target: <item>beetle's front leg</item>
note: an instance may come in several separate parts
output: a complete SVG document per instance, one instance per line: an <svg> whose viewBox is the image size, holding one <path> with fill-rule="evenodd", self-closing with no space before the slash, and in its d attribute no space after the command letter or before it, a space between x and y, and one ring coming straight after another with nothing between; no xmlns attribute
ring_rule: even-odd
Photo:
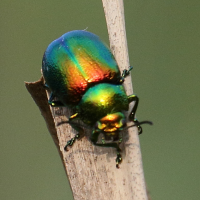
<svg viewBox="0 0 200 200"><path fill-rule="evenodd" d="M136 111L138 106L139 100L139 98L135 95L134 94L129 96L128 95L128 99L129 103L133 101L135 101L134 107L133 107L129 116L129 120L134 121L136 123L137 127L138 127L138 130L139 134L142 134L142 127L140 125L137 125L138 124L140 124L139 123L137 119L135 117Z"/></svg>
<svg viewBox="0 0 200 200"><path fill-rule="evenodd" d="M76 130L78 132L73 138L68 141L64 148L65 151L68 151L67 147L68 149L69 145L70 147L73 146L73 145L76 140L80 140L85 134L85 132L83 128L77 123L75 123L71 120L76 119L80 118L79 117L79 113L77 113L73 114L72 116L70 116L69 120L60 122L56 125L58 126L62 124L66 123L70 124L72 128Z"/></svg>
<svg viewBox="0 0 200 200"><path fill-rule="evenodd" d="M85 134L84 129L81 127L72 123L72 121L70 124L70 121L68 122L72 127L73 128L78 132L73 138L68 141L64 148L65 151L69 151L68 150L69 145L71 148L76 140L80 140Z"/></svg>
<svg viewBox="0 0 200 200"><path fill-rule="evenodd" d="M121 150L119 147L119 145L122 141L122 139L120 139L118 143L107 143L107 144L105 143L101 144L97 143L100 132L101 131L95 130L94 129L90 138L92 143L96 146L105 147L111 147L116 148L117 152L116 163L116 168L119 168L119 163L120 165L122 161Z"/></svg>

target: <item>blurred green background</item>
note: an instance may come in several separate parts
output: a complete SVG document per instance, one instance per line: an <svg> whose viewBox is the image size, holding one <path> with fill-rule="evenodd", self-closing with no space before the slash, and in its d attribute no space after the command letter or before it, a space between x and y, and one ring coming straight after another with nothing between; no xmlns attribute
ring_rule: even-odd
<svg viewBox="0 0 200 200"><path fill-rule="evenodd" d="M125 0L125 13L130 62L134 69L132 73L134 91L140 98L140 103L137 115L138 120L153 120L154 126L143 125L144 133L140 137L146 181L153 200L171 200L200 199L200 161L199 157L200 149L199 141L200 137L200 126L199 119L200 107L199 103L200 95L200 0L154 0L150 1L142 0ZM50 42L71 30L88 28L88 30L98 35L108 43L108 35L101 0L66 0L50 1L42 0L38 1L22 0L15 1L7 0L0 0L0 45L1 49L0 56L0 63L1 71L0 75L1 107L0 162L0 200L45 200L58 200L62 199L72 200L72 194L59 155L39 110L36 106L25 88L23 81L34 81L40 78L41 61L44 51Z"/></svg>

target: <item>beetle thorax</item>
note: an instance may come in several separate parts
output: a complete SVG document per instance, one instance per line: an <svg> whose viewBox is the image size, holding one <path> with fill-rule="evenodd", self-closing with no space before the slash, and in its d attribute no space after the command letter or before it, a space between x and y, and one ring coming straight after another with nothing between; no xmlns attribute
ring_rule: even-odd
<svg viewBox="0 0 200 200"><path fill-rule="evenodd" d="M117 116L109 113L115 113L124 111L128 110L128 99L122 85L118 85L105 83L100 83L88 89L86 93L83 96L80 102L77 107L77 111L80 115L83 121L88 124L94 124L94 123L102 118L103 119L102 124L111 124L112 120L114 124L117 120L119 120ZM112 129L108 127L111 125L107 125L107 129Z"/></svg>

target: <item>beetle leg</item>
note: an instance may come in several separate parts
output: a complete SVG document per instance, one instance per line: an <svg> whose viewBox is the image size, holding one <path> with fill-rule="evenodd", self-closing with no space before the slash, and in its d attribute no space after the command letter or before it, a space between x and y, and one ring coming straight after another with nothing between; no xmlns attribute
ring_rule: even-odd
<svg viewBox="0 0 200 200"><path fill-rule="evenodd" d="M122 161L122 157L120 153L118 152L117 151L116 164L116 168L120 169L119 168L119 163L120 165Z"/></svg>
<svg viewBox="0 0 200 200"><path fill-rule="evenodd" d="M121 164L122 160L122 155L121 157L120 151L117 151L116 165L116 168L119 168L119 164ZM118 142L118 144L119 146L122 142L122 137L121 137Z"/></svg>
<svg viewBox="0 0 200 200"><path fill-rule="evenodd" d="M66 123L70 124L72 128L76 130L78 133L74 136L76 137L71 138L67 143L64 148L65 151L68 151L67 147L70 146L70 147L73 146L73 145L76 140L80 140L85 134L84 130L78 123L74 123L72 120L76 118L77 116L78 118L78 113L73 114L75 115L70 116L69 120L65 121L64 121L57 123L57 126L61 126L59 125Z"/></svg>
<svg viewBox="0 0 200 200"><path fill-rule="evenodd" d="M68 141L64 148L65 151L68 151L68 146L71 146L69 147L73 146L73 145L76 140L80 140L84 135L85 133L83 128L72 123L69 122L71 121L68 122L72 127L73 128L78 132L75 136L76 137L74 137Z"/></svg>
<svg viewBox="0 0 200 200"><path fill-rule="evenodd" d="M63 103L59 101L55 101L53 100L55 97L55 95L51 92L48 102L48 104L49 104L53 107L60 107L65 105Z"/></svg>
<svg viewBox="0 0 200 200"><path fill-rule="evenodd" d="M44 83L44 87L45 89L49 89L49 85L48 87L47 83Z"/></svg>
<svg viewBox="0 0 200 200"><path fill-rule="evenodd" d="M106 138L102 137L102 144L105 144L105 139Z"/></svg>
<svg viewBox="0 0 200 200"><path fill-rule="evenodd" d="M54 96L53 92L51 92L50 95L48 102L48 104L52 106L53 107L60 107L65 105L61 102L59 101L53 101L54 97L55 99L55 94ZM44 86L46 89L49 89L49 85L48 87L47 83L45 83Z"/></svg>
<svg viewBox="0 0 200 200"><path fill-rule="evenodd" d="M123 70L122 75L120 81L122 83L123 83L125 78L130 74L130 71L134 68L131 66L130 65L128 70L126 69Z"/></svg>
<svg viewBox="0 0 200 200"><path fill-rule="evenodd" d="M118 142L118 144L121 144L123 140L122 137L121 137Z"/></svg>
<svg viewBox="0 0 200 200"><path fill-rule="evenodd" d="M92 133L91 137L90 138L92 142L95 146L106 147L111 147L116 148L117 152L116 163L116 168L119 168L119 164L122 162L122 158L121 153L120 155L121 149L119 148L119 144L123 141L122 140L121 138L118 143L107 143L107 144L105 143L101 144L97 143L99 134L100 134L100 131L96 130L98 131L94 130Z"/></svg>
<svg viewBox="0 0 200 200"><path fill-rule="evenodd" d="M136 126L138 122L139 123L137 119L135 118L135 114L138 106L139 100L139 98L135 95L134 94L129 96L128 95L128 99L129 103L133 101L135 101L134 107L133 107L129 116L129 120L134 121L136 124ZM139 124L138 127L137 125L139 134L143 133L142 132L142 128Z"/></svg>
<svg viewBox="0 0 200 200"><path fill-rule="evenodd" d="M130 71L134 68L131 66L130 65L128 70L126 69L124 69L122 73L122 77L124 77L124 78L128 76L130 73Z"/></svg>

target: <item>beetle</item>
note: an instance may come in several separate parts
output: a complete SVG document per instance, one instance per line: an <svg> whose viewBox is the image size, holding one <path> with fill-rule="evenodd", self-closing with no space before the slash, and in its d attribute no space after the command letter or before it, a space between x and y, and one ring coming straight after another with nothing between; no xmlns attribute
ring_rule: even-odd
<svg viewBox="0 0 200 200"><path fill-rule="evenodd" d="M141 135L142 129L140 125L143 123L150 123L152 122L146 121L139 123L135 116L139 101L138 97L134 94L127 96L124 88L122 84L132 69L132 66L124 70L121 74L117 63L110 49L102 42L98 36L90 32L83 30L75 30L66 33L59 38L53 41L47 48L44 54L42 62L42 71L45 82L45 86L49 88L51 92L48 102L52 107L61 106L65 106L73 109L75 112L66 123L68 123L78 132L75 137L68 141L64 149L67 150L69 146L72 146L76 140L80 138L84 133L83 127L82 127L73 121L80 118L87 126L94 127L90 137L91 141L94 145L104 147L111 147L115 148L117 152L116 163L116 167L119 168L119 165L122 161L121 150L119 145L122 141L122 138L119 133L126 127L127 120L123 112L129 110L129 103L135 101L134 107L132 109L129 116L129 121L135 122L133 126L137 126ZM102 143L98 143L98 138L100 133L103 133ZM110 143L105 143L109 140L113 141Z"/></svg>

